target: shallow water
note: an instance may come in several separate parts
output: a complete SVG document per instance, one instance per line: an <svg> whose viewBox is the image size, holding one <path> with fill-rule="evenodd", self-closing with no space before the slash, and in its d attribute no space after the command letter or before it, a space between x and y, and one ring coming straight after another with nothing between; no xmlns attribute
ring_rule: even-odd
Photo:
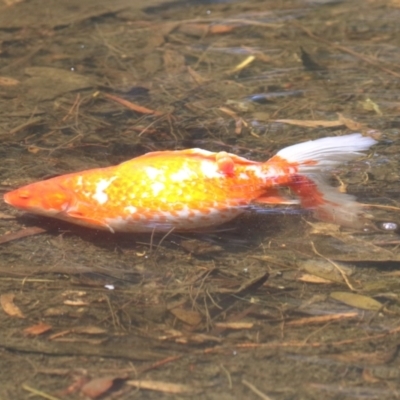
<svg viewBox="0 0 400 400"><path fill-rule="evenodd" d="M399 33L400 5L398 1L202 1L172 2L88 1L62 3L48 0L0 4L0 180L3 193L23 184L74 171L116 164L149 151L198 147L213 151L225 150L254 160L265 160L285 146L311 139L362 131L381 140L363 159L333 170L332 184L341 184L364 204L371 221L367 230L351 230L317 222L308 212L287 206L274 209L255 209L227 226L198 234L142 235L114 235L20 213L2 202L0 212L0 262L1 326L0 339L1 399L27 398L35 390L57 398L95 398L106 391L104 398L112 398L279 399L393 399L399 397L397 344L399 340L399 187ZM158 112L151 114L135 111L115 101L116 97ZM139 390L126 382L141 379L143 387Z"/></svg>

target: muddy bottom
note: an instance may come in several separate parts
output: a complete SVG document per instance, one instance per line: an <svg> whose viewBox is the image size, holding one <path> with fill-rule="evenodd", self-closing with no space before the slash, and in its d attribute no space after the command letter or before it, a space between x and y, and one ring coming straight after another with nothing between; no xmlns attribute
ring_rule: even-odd
<svg viewBox="0 0 400 400"><path fill-rule="evenodd" d="M334 169L330 183L355 196L362 205L368 221L364 229L345 228L313 219L311 213L292 205L255 207L228 224L198 233L111 234L21 212L0 203L0 398L5 399L45 398L50 399L163 399L395 399L400 397L398 344L400 339L399 132L399 39L400 5L399 1L184 1L176 2L86 1L62 3L50 0L14 1L0 1L0 188L2 194L24 184L75 171L113 165L151 151L200 147L212 151L226 151L257 161L266 160L283 147L307 140L356 132L375 137L380 142L358 160Z"/></svg>

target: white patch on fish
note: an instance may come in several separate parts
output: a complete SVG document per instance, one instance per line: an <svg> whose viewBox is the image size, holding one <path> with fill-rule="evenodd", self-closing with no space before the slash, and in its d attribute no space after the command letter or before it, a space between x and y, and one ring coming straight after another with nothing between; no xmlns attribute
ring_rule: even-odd
<svg viewBox="0 0 400 400"><path fill-rule="evenodd" d="M158 169L153 167L148 167L144 168L144 170L145 172L151 180L153 180L157 178L160 174L162 172Z"/></svg>
<svg viewBox="0 0 400 400"><path fill-rule="evenodd" d="M179 182L181 181L190 179L194 177L194 172L187 168L181 168L179 171L170 175L170 178L172 181Z"/></svg>
<svg viewBox="0 0 400 400"><path fill-rule="evenodd" d="M208 178L220 178L224 175L218 170L218 165L214 162L203 161L201 165L201 170L205 177Z"/></svg>
<svg viewBox="0 0 400 400"><path fill-rule="evenodd" d="M105 180L107 179L102 179L97 183L96 190L95 194L92 197L101 205L105 204L108 200L108 195L104 192L117 177L112 177L111 179Z"/></svg>
<svg viewBox="0 0 400 400"><path fill-rule="evenodd" d="M158 195L165 187L166 186L162 183L160 182L156 182L151 185L151 189L153 190L153 194L154 196L158 196Z"/></svg>

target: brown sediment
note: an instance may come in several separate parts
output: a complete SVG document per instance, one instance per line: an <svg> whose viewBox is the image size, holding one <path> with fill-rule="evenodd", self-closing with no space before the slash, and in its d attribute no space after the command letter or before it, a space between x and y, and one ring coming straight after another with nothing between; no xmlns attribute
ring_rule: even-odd
<svg viewBox="0 0 400 400"><path fill-rule="evenodd" d="M291 206L256 205L229 224L189 233L112 234L24 215L1 203L0 292L4 295L0 311L0 365L1 377L0 398L59 397L81 398L89 393L105 398L156 397L152 392L190 391L192 399L249 398L375 398L393 400L400 391L398 349L399 337L399 190L400 170L398 77L400 61L398 27L399 1L308 2L293 0L278 1L214 2L149 8L155 1L70 1L36 0L13 2L0 3L0 153L2 158L0 188L3 193L32 182L75 171L115 165L148 152L199 147L214 152L228 152L257 161L265 161L287 145L327 136L341 136L355 130L384 140L374 151L353 163L335 168L329 182L356 196L371 222L364 230L352 230L313 220L310 215ZM153 215L147 211L130 215L133 224ZM228 218L233 211L227 207L219 212ZM190 225L199 213L188 211ZM177 202L171 215L184 207ZM137 390L141 380L148 386Z"/></svg>

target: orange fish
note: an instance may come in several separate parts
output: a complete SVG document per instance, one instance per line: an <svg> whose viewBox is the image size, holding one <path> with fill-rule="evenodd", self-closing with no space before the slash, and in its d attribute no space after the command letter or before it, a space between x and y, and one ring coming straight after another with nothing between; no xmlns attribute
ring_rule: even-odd
<svg viewBox="0 0 400 400"><path fill-rule="evenodd" d="M373 139L356 133L345 136L324 138L294 145L281 150L267 162L256 162L225 152L216 153L196 148L186 150L151 152L116 166L88 170L60 176L28 185L5 194L4 199L6 203L28 212L60 219L88 227L116 232L135 232L168 231L172 229L179 231L191 231L201 228L216 226L231 220L245 211L248 206L255 203L281 204L289 202L279 192L280 187L288 187L297 196L302 207L313 210L316 218L349 226L359 226L361 207L352 196L341 193L326 182L326 170L356 158L377 142Z"/></svg>

